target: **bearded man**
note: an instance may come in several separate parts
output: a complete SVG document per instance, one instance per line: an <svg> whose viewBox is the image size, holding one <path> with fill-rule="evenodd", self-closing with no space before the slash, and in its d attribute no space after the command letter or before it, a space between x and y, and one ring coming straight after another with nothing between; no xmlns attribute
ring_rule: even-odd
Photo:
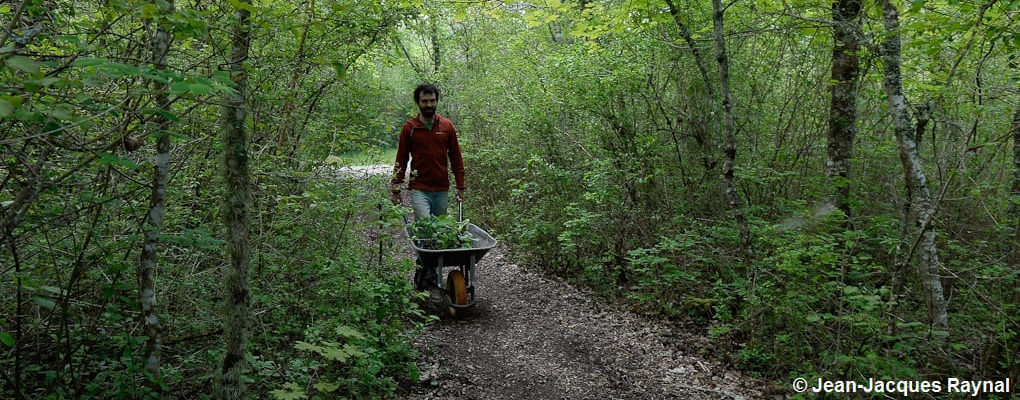
<svg viewBox="0 0 1020 400"><path fill-rule="evenodd" d="M449 202L449 173L451 168L455 179L455 200L462 203L465 187L464 166L454 124L448 119L436 113L440 92L434 84L425 83L414 88L413 99L421 112L404 123L399 137L391 191L393 204L401 203L401 187L407 174L408 162L410 160L410 177L407 187L410 191L411 204L416 220L433 215L446 215Z"/></svg>

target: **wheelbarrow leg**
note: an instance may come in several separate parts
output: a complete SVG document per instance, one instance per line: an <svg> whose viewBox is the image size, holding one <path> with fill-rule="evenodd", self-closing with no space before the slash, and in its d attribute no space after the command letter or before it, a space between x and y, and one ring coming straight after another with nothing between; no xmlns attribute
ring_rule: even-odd
<svg viewBox="0 0 1020 400"><path fill-rule="evenodd" d="M438 258L437 263L432 273L435 281L436 286L442 291L445 291L444 281L442 278L442 273L444 265L444 259L441 254Z"/></svg>
<svg viewBox="0 0 1020 400"><path fill-rule="evenodd" d="M469 297L468 302L473 305L475 299L474 295L475 291L476 279L475 268L476 256L472 253L469 257L469 263L465 271L467 276L468 284L467 292Z"/></svg>

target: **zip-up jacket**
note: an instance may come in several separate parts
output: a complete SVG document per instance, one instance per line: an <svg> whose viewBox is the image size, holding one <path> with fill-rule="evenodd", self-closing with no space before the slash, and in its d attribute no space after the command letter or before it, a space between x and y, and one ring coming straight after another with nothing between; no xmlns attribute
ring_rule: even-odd
<svg viewBox="0 0 1020 400"><path fill-rule="evenodd" d="M408 188L429 191L448 191L450 186L448 163L452 168L456 183L456 188L465 190L464 167L455 127L451 121L436 113L432 129L427 128L417 115L404 123L400 134L392 184L399 185L403 183L410 158L410 176Z"/></svg>

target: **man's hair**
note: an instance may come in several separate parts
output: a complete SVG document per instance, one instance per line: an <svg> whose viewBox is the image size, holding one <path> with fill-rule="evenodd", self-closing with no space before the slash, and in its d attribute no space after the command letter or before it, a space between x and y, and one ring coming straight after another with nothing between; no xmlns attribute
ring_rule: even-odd
<svg viewBox="0 0 1020 400"><path fill-rule="evenodd" d="M419 103L418 102L422 93L429 94L436 94L436 100L438 100L440 95L439 90L434 84L428 83L424 83L417 86L414 91L413 95L415 103Z"/></svg>

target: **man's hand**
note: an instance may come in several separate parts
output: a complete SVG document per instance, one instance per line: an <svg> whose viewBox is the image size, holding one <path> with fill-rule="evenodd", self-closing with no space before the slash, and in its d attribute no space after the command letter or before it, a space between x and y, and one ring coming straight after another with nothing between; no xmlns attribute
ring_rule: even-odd
<svg viewBox="0 0 1020 400"><path fill-rule="evenodd" d="M455 190L455 198L457 202L463 202L463 189L458 188L456 189Z"/></svg>
<svg viewBox="0 0 1020 400"><path fill-rule="evenodd" d="M393 191L391 194L391 202L395 205L399 205L401 202L401 192L399 191Z"/></svg>

